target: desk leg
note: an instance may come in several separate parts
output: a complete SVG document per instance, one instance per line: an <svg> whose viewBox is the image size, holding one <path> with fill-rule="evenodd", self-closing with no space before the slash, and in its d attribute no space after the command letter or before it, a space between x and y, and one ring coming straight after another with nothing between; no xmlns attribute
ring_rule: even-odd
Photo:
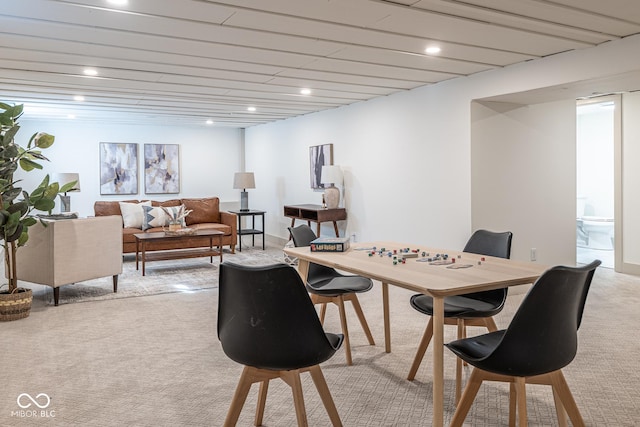
<svg viewBox="0 0 640 427"><path fill-rule="evenodd" d="M444 297L437 297L433 296L433 307L434 311L433 316L433 404L433 420L432 425L435 427L442 427L444 420L444 375L443 370L444 336L443 338L444 326Z"/></svg>
<svg viewBox="0 0 640 427"><path fill-rule="evenodd" d="M389 303L389 285L386 283L382 283L383 312L384 331L385 339L385 352L390 354L391 350L391 337L390 326Z"/></svg>

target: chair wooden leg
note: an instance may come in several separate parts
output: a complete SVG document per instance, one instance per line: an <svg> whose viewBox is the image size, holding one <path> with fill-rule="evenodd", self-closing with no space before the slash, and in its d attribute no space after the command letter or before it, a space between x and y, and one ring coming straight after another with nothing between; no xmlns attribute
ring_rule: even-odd
<svg viewBox="0 0 640 427"><path fill-rule="evenodd" d="M267 395L268 390L269 380L265 380L260 383L259 393L257 405L254 426L260 426L262 425L265 407Z"/></svg>
<svg viewBox="0 0 640 427"><path fill-rule="evenodd" d="M474 368L468 380L460 401L457 405L456 409L450 424L450 427L461 427L470 409L480 387L484 376L482 371Z"/></svg>
<svg viewBox="0 0 640 427"><path fill-rule="evenodd" d="M344 337L344 345L347 365L352 365L352 359L348 329L346 316L343 296L341 295L335 298L335 299L338 306L342 330Z"/></svg>
<svg viewBox="0 0 640 427"><path fill-rule="evenodd" d="M336 427L341 427L342 425L337 409L331 395L325 379L319 365L316 365L309 368L310 374L325 407L333 426Z"/></svg>
<svg viewBox="0 0 640 427"><path fill-rule="evenodd" d="M526 395L526 382L524 377L515 377L515 385L517 398L517 402L518 422L519 427L527 427L527 418Z"/></svg>
<svg viewBox="0 0 640 427"><path fill-rule="evenodd" d="M369 327L356 294L354 293L352 294L345 295L345 300L351 301L357 316L364 331L370 345L375 345L375 342Z"/></svg>
<svg viewBox="0 0 640 427"><path fill-rule="evenodd" d="M568 427L567 420L567 415L563 405L557 392L555 388L552 386L553 395L555 408L557 413L558 423L559 427Z"/></svg>
<svg viewBox="0 0 640 427"><path fill-rule="evenodd" d="M486 317L485 319L484 317L484 322L489 332L494 332L498 331L498 330L497 326L493 317Z"/></svg>
<svg viewBox="0 0 640 427"><path fill-rule="evenodd" d="M516 416L517 412L516 410L517 396L516 387L514 382L510 382L509 406L509 427L516 427Z"/></svg>
<svg viewBox="0 0 640 427"><path fill-rule="evenodd" d="M300 377L300 370L293 370L289 371L281 371L280 376L291 388L294 401L297 421L299 427L308 427L308 425L302 387Z"/></svg>
<svg viewBox="0 0 640 427"><path fill-rule="evenodd" d="M327 308L327 303L323 303L321 304L320 313L320 317L319 315L320 322L323 326L324 322Z"/></svg>
<svg viewBox="0 0 640 427"><path fill-rule="evenodd" d="M574 427L583 427L585 424L567 383L561 370L557 370L548 374L550 378L552 387L556 392Z"/></svg>
<svg viewBox="0 0 640 427"><path fill-rule="evenodd" d="M407 378L410 382L414 379L417 372L433 335L433 321L432 317L429 317L429 321L423 335L415 356Z"/></svg>
<svg viewBox="0 0 640 427"><path fill-rule="evenodd" d="M252 379L252 375L257 369L245 366L242 373L226 418L224 423L224 427L231 427L235 426L247 397L249 391L253 382Z"/></svg>

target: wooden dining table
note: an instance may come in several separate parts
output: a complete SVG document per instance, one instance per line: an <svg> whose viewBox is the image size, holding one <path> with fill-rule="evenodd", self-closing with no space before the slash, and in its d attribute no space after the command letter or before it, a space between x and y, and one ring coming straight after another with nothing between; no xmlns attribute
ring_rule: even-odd
<svg viewBox="0 0 640 427"><path fill-rule="evenodd" d="M434 310L433 321L433 427L442 427L444 420L444 297L532 283L549 267L537 263L511 260L437 248L385 241L352 244L346 252L312 252L309 247L285 248L284 252L291 257L298 258L298 271L304 281L306 280L310 263L316 263L376 280L382 283L383 315L386 353L391 351L391 337L389 303L389 284L420 293L430 295L433 299ZM440 260L432 260L440 254Z"/></svg>

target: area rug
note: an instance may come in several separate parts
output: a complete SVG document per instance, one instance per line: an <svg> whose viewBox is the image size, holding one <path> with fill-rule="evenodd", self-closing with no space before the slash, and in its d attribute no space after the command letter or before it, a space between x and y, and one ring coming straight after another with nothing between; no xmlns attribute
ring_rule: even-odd
<svg viewBox="0 0 640 427"><path fill-rule="evenodd" d="M147 262L145 276L142 276L141 271L136 269L134 256L126 255L123 264L123 273L119 276L117 293L113 293L113 284L111 276L62 286L60 290L59 305L66 304L74 304L80 302L127 298L181 292L194 292L217 289L218 285L219 258L213 257L213 263L206 257L180 260L160 261ZM241 253L237 249L235 255L226 250L223 255L223 260L246 265L256 265L271 264L285 261L282 248L268 247L264 250L254 248L244 248ZM54 305L52 288L44 286L35 286L25 283L25 287L34 288L34 299L44 300L46 305Z"/></svg>

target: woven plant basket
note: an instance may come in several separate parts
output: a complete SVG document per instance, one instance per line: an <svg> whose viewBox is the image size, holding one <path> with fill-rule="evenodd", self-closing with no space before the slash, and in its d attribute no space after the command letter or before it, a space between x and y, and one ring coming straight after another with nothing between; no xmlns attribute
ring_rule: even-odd
<svg viewBox="0 0 640 427"><path fill-rule="evenodd" d="M17 288L11 294L7 291L0 291L0 321L9 321L16 320L28 317L30 313L33 298L31 289Z"/></svg>

